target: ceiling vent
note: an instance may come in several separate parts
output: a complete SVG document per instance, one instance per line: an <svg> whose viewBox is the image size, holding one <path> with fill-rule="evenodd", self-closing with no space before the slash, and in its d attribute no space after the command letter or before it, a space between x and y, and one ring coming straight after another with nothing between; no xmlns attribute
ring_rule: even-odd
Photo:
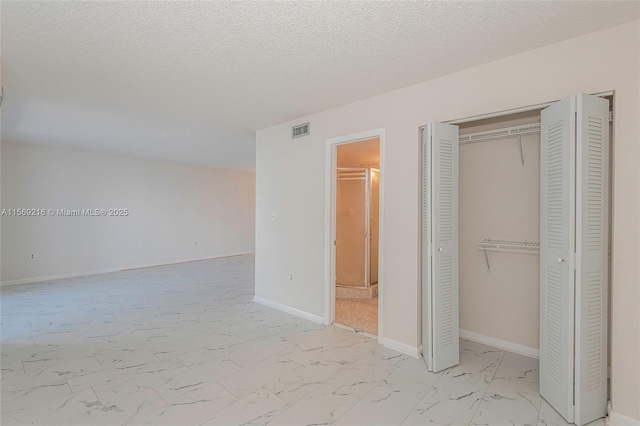
<svg viewBox="0 0 640 426"><path fill-rule="evenodd" d="M292 139L293 139L309 135L310 131L310 123L309 122L295 126L292 127Z"/></svg>

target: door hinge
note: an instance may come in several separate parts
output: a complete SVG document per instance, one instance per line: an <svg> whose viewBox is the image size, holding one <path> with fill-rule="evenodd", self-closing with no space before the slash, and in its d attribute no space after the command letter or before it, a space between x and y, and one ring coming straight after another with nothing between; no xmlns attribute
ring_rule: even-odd
<svg viewBox="0 0 640 426"><path fill-rule="evenodd" d="M613 111L609 111L609 122L613 122Z"/></svg>

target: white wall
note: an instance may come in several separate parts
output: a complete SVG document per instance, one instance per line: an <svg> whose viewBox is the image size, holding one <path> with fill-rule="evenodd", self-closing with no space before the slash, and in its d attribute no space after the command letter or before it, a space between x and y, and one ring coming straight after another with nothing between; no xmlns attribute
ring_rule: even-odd
<svg viewBox="0 0 640 426"><path fill-rule="evenodd" d="M257 133L256 296L323 317L323 287L328 280L324 271L325 175L325 140L329 138L382 127L386 128L385 168L383 172L385 198L383 283L384 287L384 336L414 348L419 345L419 144L419 126L429 121L445 121L551 101L578 92L593 93L615 89L614 207L613 252L612 396L613 409L624 415L640 419L640 332L640 127L640 21L631 23L548 46L423 83L262 130ZM312 135L291 141L290 125L311 121ZM294 283L287 280L288 272L296 273ZM272 211L277 213L276 221L271 220Z"/></svg>
<svg viewBox="0 0 640 426"><path fill-rule="evenodd" d="M128 217L2 217L2 283L35 278L161 264L254 251L255 174L152 160L137 159L30 144L1 142L2 209L22 208L69 209L96 208L128 208L130 213ZM31 253L35 254L34 261L29 258Z"/></svg>
<svg viewBox="0 0 640 426"><path fill-rule="evenodd" d="M487 271L484 253L477 248L478 243L486 238L528 241L539 241L540 207L540 135L522 136L525 166L521 165L518 140L514 137L461 145L459 159L459 281L460 329L526 346L534 351L539 348L539 255L488 252L491 270ZM489 126L478 126L461 130L461 134L539 122L539 113L537 118L502 121Z"/></svg>

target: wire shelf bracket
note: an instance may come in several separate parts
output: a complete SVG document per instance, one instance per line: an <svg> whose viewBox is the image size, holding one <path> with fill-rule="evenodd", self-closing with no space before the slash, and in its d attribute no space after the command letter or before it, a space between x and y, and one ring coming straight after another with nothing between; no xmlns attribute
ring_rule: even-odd
<svg viewBox="0 0 640 426"><path fill-rule="evenodd" d="M491 272L488 252L498 252L520 254L539 254L540 250L540 246L539 242L520 241L512 240L499 240L488 238L481 241L478 245L478 249L483 251L488 272Z"/></svg>

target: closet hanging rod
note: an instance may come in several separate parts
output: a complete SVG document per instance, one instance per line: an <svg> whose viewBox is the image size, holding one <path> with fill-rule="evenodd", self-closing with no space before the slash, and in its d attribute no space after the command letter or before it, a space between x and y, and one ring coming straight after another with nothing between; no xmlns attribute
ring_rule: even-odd
<svg viewBox="0 0 640 426"><path fill-rule="evenodd" d="M478 132L462 135L459 138L459 144L466 144L513 137L518 137L535 134L539 134L541 130L539 123L526 125L516 126L495 130Z"/></svg>

